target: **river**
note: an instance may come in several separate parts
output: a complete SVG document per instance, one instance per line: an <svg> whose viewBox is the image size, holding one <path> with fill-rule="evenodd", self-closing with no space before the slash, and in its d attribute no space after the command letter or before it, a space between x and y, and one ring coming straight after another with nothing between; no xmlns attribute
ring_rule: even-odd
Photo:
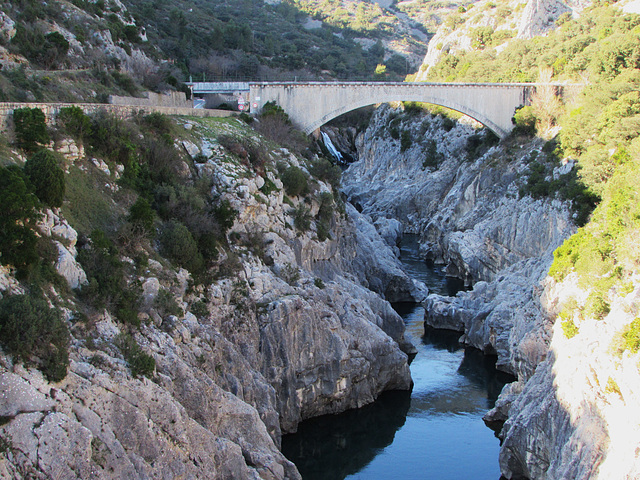
<svg viewBox="0 0 640 480"><path fill-rule="evenodd" d="M337 415L326 415L300 423L298 433L283 437L282 448L285 455L296 464L304 480L380 479L497 480L501 477L498 465L499 441L481 419L492 406L508 378L495 370L495 360L474 349L464 348L458 343L459 333L424 329L424 308L418 304L394 304L407 326L407 336L419 350L410 366L414 385L412 392L386 392L373 404ZM414 278L424 281L433 293L454 294L461 286L419 259L417 237L406 234L401 250L401 259L408 273Z"/></svg>

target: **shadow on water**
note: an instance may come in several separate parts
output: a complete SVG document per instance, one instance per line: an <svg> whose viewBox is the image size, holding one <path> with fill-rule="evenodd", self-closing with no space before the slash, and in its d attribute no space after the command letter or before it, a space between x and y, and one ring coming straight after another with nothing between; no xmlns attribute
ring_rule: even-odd
<svg viewBox="0 0 640 480"><path fill-rule="evenodd" d="M464 357L458 369L458 373L468 379L474 384L487 392L488 408L493 408L497 399L505 384L513 382L516 378L506 373L496 369L497 356L490 355L486 355L478 349L467 347L464 352Z"/></svg>
<svg viewBox="0 0 640 480"><path fill-rule="evenodd" d="M512 380L495 369L496 358L484 355L481 351L465 347L459 343L461 332L424 328L424 306L413 303L401 303L392 305L405 321L407 338L416 346L417 353L410 366L414 383L412 392L385 392L373 404L337 415L329 415L308 420L300 424L297 434L283 436L282 452L296 464L304 480L362 480L398 478L452 480L471 478L478 480L498 480L500 473L497 460L499 445L492 431L483 424L482 417L493 406L504 384ZM449 291L446 276L439 270L430 269L419 256L419 247L415 238L405 238L402 248L402 261L411 277L424 281L432 292L454 294L461 289L452 283Z"/></svg>
<svg viewBox="0 0 640 480"><path fill-rule="evenodd" d="M286 457L296 464L304 480L342 479L349 475L357 472L370 462L381 451L393 442L396 432L404 425L411 402L411 393L407 391L392 391L384 393L372 404L336 415L326 415L308 420L300 424L297 433L284 436L282 440L282 450Z"/></svg>
<svg viewBox="0 0 640 480"><path fill-rule="evenodd" d="M462 334L462 332L453 331L451 330L437 329L426 326L422 339L423 343L429 345L438 350L445 350L452 353L457 351L463 348L459 341Z"/></svg>

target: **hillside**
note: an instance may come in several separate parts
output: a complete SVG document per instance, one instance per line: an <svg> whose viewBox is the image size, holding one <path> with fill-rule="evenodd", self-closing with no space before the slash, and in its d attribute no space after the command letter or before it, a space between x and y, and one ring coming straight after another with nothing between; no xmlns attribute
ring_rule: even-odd
<svg viewBox="0 0 640 480"><path fill-rule="evenodd" d="M226 1L181 1L173 2L56 0L46 3L35 0L5 1L0 3L0 100L23 101L88 101L105 103L109 94L138 95L143 91L186 90L183 83L191 78L198 80L251 79L255 80L326 79L381 79L400 80L416 69L425 53L428 38L439 18L428 19L404 13L401 7L389 9L363 1L323 2L299 1L266 2L262 0ZM449 8L448 3L440 6L438 12ZM379 65L385 65L385 73L381 75Z"/></svg>

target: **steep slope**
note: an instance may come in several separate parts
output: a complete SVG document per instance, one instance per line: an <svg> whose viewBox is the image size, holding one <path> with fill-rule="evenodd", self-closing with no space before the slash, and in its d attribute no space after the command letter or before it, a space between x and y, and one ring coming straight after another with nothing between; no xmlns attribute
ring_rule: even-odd
<svg viewBox="0 0 640 480"><path fill-rule="evenodd" d="M301 419L361 406L374 400L385 389L410 389L410 380L403 323L386 300L365 286L406 298L420 295L421 287L405 277L391 251L364 218L351 209L340 215L329 184L309 177L310 163L284 149L264 145L265 140L238 120L182 120L176 125L157 115L125 122L99 115L91 120L95 134L83 137L85 148L68 148L76 144L61 127L52 148L85 152L90 149L96 157L79 154L58 159L66 171L67 195L61 209L49 210L38 228L43 243L54 237L67 253L38 260L30 272L3 265L0 323L4 353L0 361L0 381L5 394L0 401L2 449L0 471L9 478L46 478L50 476L112 478L171 475L204 478L300 478L295 468L278 450L281 432L294 431ZM11 320L16 303L35 305L40 292L69 332L68 373L62 344L46 359L13 350ZM300 171L315 190L288 196L287 171ZM110 156L101 152L99 127L119 130L119 134L101 139L111 141ZM4 156L4 163L21 163L19 152ZM75 280L81 287L74 293L66 283ZM55 285L35 274L44 271ZM2 171L17 174L23 169L12 167ZM49 270L48 260L64 278Z"/></svg>

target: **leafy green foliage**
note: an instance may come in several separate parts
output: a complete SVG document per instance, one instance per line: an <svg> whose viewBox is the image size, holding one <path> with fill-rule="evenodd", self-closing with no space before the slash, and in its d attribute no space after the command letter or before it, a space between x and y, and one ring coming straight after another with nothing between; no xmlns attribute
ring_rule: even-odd
<svg viewBox="0 0 640 480"><path fill-rule="evenodd" d="M230 203L228 199L222 199L213 209L213 214L224 234L232 227L238 215L238 211L233 208Z"/></svg>
<svg viewBox="0 0 640 480"><path fill-rule="evenodd" d="M50 381L60 381L66 376L69 359L68 355L69 333L65 322L56 308L51 308L43 297L36 295L13 295L0 299L0 342L7 353L12 355L18 360L25 362L36 361L38 367Z"/></svg>
<svg viewBox="0 0 640 480"><path fill-rule="evenodd" d="M294 219L294 225L299 232L305 232L309 230L311 226L312 217L308 208L302 203L300 203L290 212Z"/></svg>
<svg viewBox="0 0 640 480"><path fill-rule="evenodd" d="M625 341L625 347L633 353L637 353L640 348L640 318L636 317L631 323L623 334L623 337Z"/></svg>
<svg viewBox="0 0 640 480"><path fill-rule="evenodd" d="M535 135L536 119L533 107L529 106L523 106L517 109L512 120L514 127L512 134L517 135Z"/></svg>
<svg viewBox="0 0 640 480"><path fill-rule="evenodd" d="M281 178L286 194L292 197L294 197L308 193L308 182L307 175L298 167L294 166L290 166L281 174Z"/></svg>
<svg viewBox="0 0 640 480"><path fill-rule="evenodd" d="M39 145L48 143L50 139L47 130L44 113L39 108L18 108L13 111L13 120L15 128L16 138L18 146L28 152L32 152L38 149Z"/></svg>
<svg viewBox="0 0 640 480"><path fill-rule="evenodd" d="M154 301L154 307L158 312L161 317L165 317L171 315L178 317L184 315L184 311L178 304L175 298L169 291L165 289L161 289L156 297Z"/></svg>
<svg viewBox="0 0 640 480"><path fill-rule="evenodd" d="M155 370L156 363L154 358L150 355L144 352L140 346L130 334L124 333L119 336L116 342L129 366L133 377L144 376L151 378Z"/></svg>
<svg viewBox="0 0 640 480"><path fill-rule="evenodd" d="M570 339L579 333L579 329L571 318L561 319L561 327L566 338Z"/></svg>
<svg viewBox="0 0 640 480"><path fill-rule="evenodd" d="M409 149L412 146L413 142L411 135L411 133L407 130L403 130L400 136L400 149L401 153L403 153Z"/></svg>
<svg viewBox="0 0 640 480"><path fill-rule="evenodd" d="M139 325L139 320L137 316L138 307L140 302L141 289L138 284L126 282L127 265L121 261L117 247L102 230L96 230L91 233L91 241L84 241L79 250L77 258L86 272L89 283L80 290L80 297L96 309L112 308L120 321L134 325Z"/></svg>
<svg viewBox="0 0 640 480"><path fill-rule="evenodd" d="M63 35L57 32L44 33L40 25L36 23L18 23L16 27L16 33L11 41L11 46L19 53L23 55L31 61L48 69L53 69L57 68L67 55L70 45Z"/></svg>
<svg viewBox="0 0 640 480"><path fill-rule="evenodd" d="M197 242L187 227L178 221L173 220L164 225L160 238L163 253L181 266L192 272L200 272L204 265L204 260L202 255L199 251Z"/></svg>
<svg viewBox="0 0 640 480"><path fill-rule="evenodd" d="M423 151L424 152L423 169L432 168L437 169L444 158L443 154L438 152L437 147L437 142L432 139L428 139Z"/></svg>
<svg viewBox="0 0 640 480"><path fill-rule="evenodd" d="M91 120L88 115L85 114L81 108L74 106L70 107L64 107L60 109L57 118L57 124L67 133L77 140L83 140L86 138L91 136L92 130L92 125Z"/></svg>
<svg viewBox="0 0 640 480"><path fill-rule="evenodd" d="M3 210L0 220L0 262L15 266L21 272L38 262L38 256L36 248L37 238L34 232L35 224L39 217L37 209L39 205L37 197L31 193L26 176L19 167L0 167L0 204Z"/></svg>
<svg viewBox="0 0 640 480"><path fill-rule="evenodd" d="M25 173L35 190L35 193L43 203L52 207L60 207L63 201L65 192L65 174L58 164L60 159L53 151L42 149L29 158L26 163L24 169Z"/></svg>
<svg viewBox="0 0 640 480"><path fill-rule="evenodd" d="M155 213L149 201L143 197L138 197L135 203L131 206L127 220L133 224L141 226L148 236L152 236L154 227Z"/></svg>
<svg viewBox="0 0 640 480"><path fill-rule="evenodd" d="M312 176L329 184L335 191L339 188L342 172L340 168L329 160L323 157L319 157L310 165L309 170Z"/></svg>

